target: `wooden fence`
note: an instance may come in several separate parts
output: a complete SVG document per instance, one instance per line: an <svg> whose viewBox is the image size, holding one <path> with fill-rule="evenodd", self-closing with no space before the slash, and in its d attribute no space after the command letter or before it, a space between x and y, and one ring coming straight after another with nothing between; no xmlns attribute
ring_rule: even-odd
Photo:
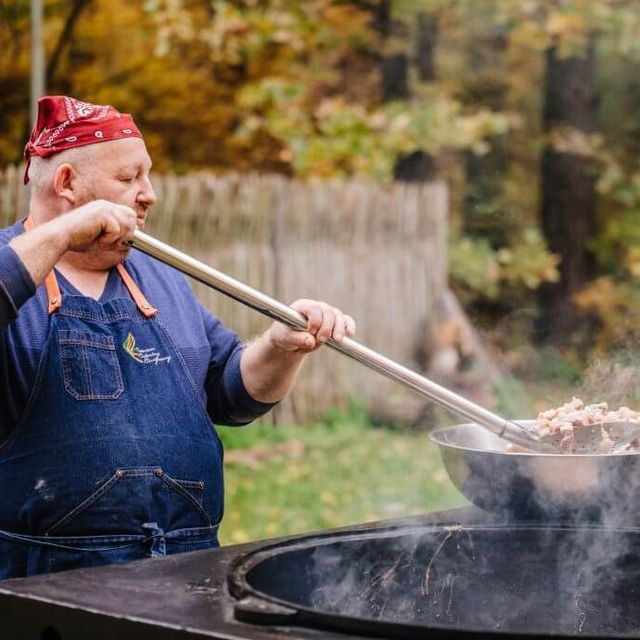
<svg viewBox="0 0 640 640"><path fill-rule="evenodd" d="M287 303L301 297L323 299L351 314L359 324L357 340L408 366L420 369L416 354L423 350L427 326L447 287L447 188L439 182L420 186L396 185L386 187L359 181L308 183L276 176L232 175L220 177L204 172L183 177L161 176L153 180L159 201L150 214L146 231L230 275L282 301ZM332 406L343 406L351 395L368 401L377 397L402 397L403 389L347 358L328 349L308 358L294 393L273 413L277 422L315 418ZM193 286L202 302L246 340L268 327L268 320L196 282ZM20 170L8 169L0 178L0 213L5 225L26 210Z"/></svg>

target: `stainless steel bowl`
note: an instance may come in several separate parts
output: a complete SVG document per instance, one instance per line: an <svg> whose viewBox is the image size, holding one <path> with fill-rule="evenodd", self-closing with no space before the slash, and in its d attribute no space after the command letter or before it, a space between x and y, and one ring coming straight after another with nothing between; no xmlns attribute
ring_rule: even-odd
<svg viewBox="0 0 640 640"><path fill-rule="evenodd" d="M594 520L615 525L638 522L640 514L640 455L633 453L573 455L507 452L508 443L473 423L441 428L431 433L430 438L440 449L445 467L452 482L472 503L486 510L517 518L572 519ZM517 421L524 426L530 426L533 421Z"/></svg>

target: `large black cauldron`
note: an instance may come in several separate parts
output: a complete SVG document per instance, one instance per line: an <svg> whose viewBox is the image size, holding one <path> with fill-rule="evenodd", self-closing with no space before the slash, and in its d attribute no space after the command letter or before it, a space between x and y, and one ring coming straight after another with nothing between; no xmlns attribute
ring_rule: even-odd
<svg viewBox="0 0 640 640"><path fill-rule="evenodd" d="M237 620L267 624L299 625L393 638L451 637L461 632L520 637L531 634L590 637L640 637L640 528L612 529L596 526L430 525L315 536L265 547L235 561L230 574L229 589L238 601L234 610Z"/></svg>
<svg viewBox="0 0 640 640"><path fill-rule="evenodd" d="M118 640L129 637L138 640L284 640L363 640L368 637L477 638L568 637L640 637L639 579L640 528L610 528L580 525L505 524L471 507L296 538L260 542L96 568L76 570L0 582L0 638L17 640Z"/></svg>

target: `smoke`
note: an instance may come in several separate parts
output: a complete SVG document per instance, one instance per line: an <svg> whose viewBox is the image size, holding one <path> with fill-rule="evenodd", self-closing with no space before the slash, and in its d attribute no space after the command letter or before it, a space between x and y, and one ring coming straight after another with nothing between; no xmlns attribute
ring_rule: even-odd
<svg viewBox="0 0 640 640"><path fill-rule="evenodd" d="M620 406L626 405L633 409L640 410L640 371L637 365L633 360L638 351L618 351L607 358L596 358L591 361L583 376L583 383L579 392L581 398L587 403L607 401L610 409L616 409Z"/></svg>
<svg viewBox="0 0 640 640"><path fill-rule="evenodd" d="M638 633L640 622L636 613L636 591L640 568L637 553L640 548L640 529L613 529L599 525L504 525L434 525L352 535L346 539L337 538L321 543L308 557L308 566L299 566L295 570L309 575L309 605L329 614L404 625L518 633L585 635L615 635Z"/></svg>
<svg viewBox="0 0 640 640"><path fill-rule="evenodd" d="M450 628L476 631L606 636L640 634L640 619L635 609L640 578L640 455L559 456L507 455L490 451L456 450L457 485L470 500L493 514L486 519L492 524L411 526L374 534L354 534L351 539L319 545L310 557L310 605L328 613L423 628ZM595 396L584 396L587 401L608 401L613 408L626 403L638 393L637 370L628 363L600 361L591 367L587 381Z"/></svg>
<svg viewBox="0 0 640 640"><path fill-rule="evenodd" d="M558 457L461 450L456 484L472 502L491 513L477 518L486 524L460 525L449 523L416 525L414 520L395 524L395 528L317 539L307 554L297 556L299 562L286 570L305 577L295 590L299 603L335 616L353 617L382 623L474 631L605 636L640 634L637 604L640 579L640 455L563 456ZM593 361L583 377L584 385L574 393L588 403L607 401L612 410L624 405L640 411L640 369L623 349L611 358ZM379 634L391 638L392 631Z"/></svg>

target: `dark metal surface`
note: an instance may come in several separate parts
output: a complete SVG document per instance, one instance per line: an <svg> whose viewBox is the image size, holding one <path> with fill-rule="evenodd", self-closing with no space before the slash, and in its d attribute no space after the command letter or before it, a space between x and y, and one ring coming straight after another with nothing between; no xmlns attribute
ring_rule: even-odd
<svg viewBox="0 0 640 640"><path fill-rule="evenodd" d="M264 546L263 542L140 561L122 565L78 570L0 582L0 637L15 640L112 640L126 638L162 640L190 640L201 638L272 640L276 638L318 638L320 632L309 629L259 626L241 622L234 618L233 599L227 592L226 583L227 568L233 559ZM470 508L461 510L431 514L410 519L413 524L481 522L488 517L481 512ZM321 632L321 637L330 640L363 637L355 633ZM371 523L351 530L373 529ZM407 520L394 523L401 527Z"/></svg>
<svg viewBox="0 0 640 640"><path fill-rule="evenodd" d="M370 637L447 639L460 638L578 637L583 638L640 637L640 620L635 604L640 598L640 529L611 529L582 525L576 539L576 526L500 523L493 517L472 507L309 535L260 542L100 568L72 571L0 582L0 637L18 640L108 640L122 639L187 640L211 638L256 640L295 639L356 640ZM327 577L315 582L309 567L328 559ZM566 583L556 580L566 555L575 560L566 564Z"/></svg>

